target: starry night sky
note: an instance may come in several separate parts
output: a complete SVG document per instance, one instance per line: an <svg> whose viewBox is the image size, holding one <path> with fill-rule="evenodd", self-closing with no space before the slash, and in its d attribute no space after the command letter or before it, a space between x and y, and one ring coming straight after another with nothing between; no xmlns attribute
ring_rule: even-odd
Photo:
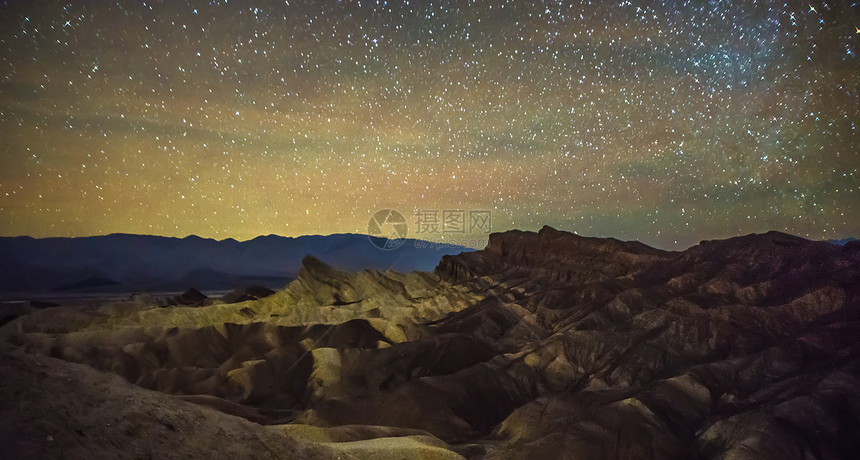
<svg viewBox="0 0 860 460"><path fill-rule="evenodd" d="M664 248L683 248L701 240L775 229L815 239L860 237L858 166L860 162L860 5L852 1L548 2L474 2L294 1L269 3L233 1L59 2L8 0L0 3L0 235L79 236L117 232L244 239L271 233L289 236L368 231L368 219L379 208L396 208L414 225L417 210L491 210L493 230L537 230L544 224L585 235L635 239Z"/></svg>

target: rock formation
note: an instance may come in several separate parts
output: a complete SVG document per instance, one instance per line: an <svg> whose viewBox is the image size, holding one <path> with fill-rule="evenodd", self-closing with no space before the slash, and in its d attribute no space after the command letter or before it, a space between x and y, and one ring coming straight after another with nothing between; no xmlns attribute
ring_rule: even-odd
<svg viewBox="0 0 860 460"><path fill-rule="evenodd" d="M177 306L161 308L135 301L85 309L51 308L34 311L0 327L0 338L12 349L5 356L69 367L74 363L117 375L134 384L123 391L153 394L179 407L212 412L211 417L236 416L322 455L368 455L511 458L860 458L860 243L813 242L776 232L702 243L682 252L661 251L640 243L582 237L545 227L539 233L514 231L492 235L486 250L444 256L434 272L338 271L313 258L305 258L297 279L284 289L262 298L194 307Z"/></svg>
<svg viewBox="0 0 860 460"><path fill-rule="evenodd" d="M225 303L236 303L251 300L257 300L271 295L276 292L263 286L247 286L234 289L234 290L222 296L221 300Z"/></svg>

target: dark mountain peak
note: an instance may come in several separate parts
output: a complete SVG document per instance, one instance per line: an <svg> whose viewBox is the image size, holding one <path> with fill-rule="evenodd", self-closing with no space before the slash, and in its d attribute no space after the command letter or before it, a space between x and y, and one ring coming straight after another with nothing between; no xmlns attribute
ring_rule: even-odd
<svg viewBox="0 0 860 460"><path fill-rule="evenodd" d="M546 243L566 248L570 251L602 253L623 252L638 254L665 255L668 251L663 251L649 246L643 243L636 241L623 241L613 238L590 237L582 236L569 232L560 231L548 226L545 226L540 230L539 235Z"/></svg>
<svg viewBox="0 0 860 460"><path fill-rule="evenodd" d="M609 274L617 277L629 273L633 269L658 259L670 258L674 253L653 248L638 242L626 242L611 238L586 237L544 226L538 233L516 230L491 234L485 250L444 257L436 271L442 278L459 280L513 268L526 269L535 269L553 279L584 279L588 277Z"/></svg>
<svg viewBox="0 0 860 460"><path fill-rule="evenodd" d="M209 297L198 290L192 287L185 291L184 293L169 300L169 303L177 305L190 306L202 306L206 304Z"/></svg>
<svg viewBox="0 0 860 460"><path fill-rule="evenodd" d="M793 235L777 231L769 231L765 233L756 233L720 240L706 240L701 242L700 245L744 246L776 245L779 246L799 246L808 244L813 242L798 236Z"/></svg>
<svg viewBox="0 0 860 460"><path fill-rule="evenodd" d="M688 260L741 264L748 268L761 271L767 267L771 270L776 270L785 265L811 261L829 257L837 253L840 247L819 241L812 241L796 236L776 231L771 231L766 233L752 234L721 240L704 241L684 252L684 258Z"/></svg>
<svg viewBox="0 0 860 460"><path fill-rule="evenodd" d="M207 297L198 290L194 288L190 288L181 295L189 299L200 300L207 298Z"/></svg>
<svg viewBox="0 0 860 460"><path fill-rule="evenodd" d="M486 250L505 256L518 253L531 254L544 258L548 256L552 259L619 252L638 254L658 255L668 253L637 242L626 242L611 238L587 237L578 235L574 233L557 230L549 226L544 226L538 233L515 230L491 234Z"/></svg>
<svg viewBox="0 0 860 460"><path fill-rule="evenodd" d="M235 303L252 300L255 300L267 297L275 293L275 291L263 286L253 285L238 288L224 295L221 300L226 303Z"/></svg>
<svg viewBox="0 0 860 460"><path fill-rule="evenodd" d="M302 279L309 279L324 280L332 277L337 271L326 263L311 255L305 255L301 262L301 266L298 277Z"/></svg>
<svg viewBox="0 0 860 460"><path fill-rule="evenodd" d="M261 235L254 238L249 241L262 242L267 241L278 240L289 239L289 238L274 234L270 234L266 235Z"/></svg>

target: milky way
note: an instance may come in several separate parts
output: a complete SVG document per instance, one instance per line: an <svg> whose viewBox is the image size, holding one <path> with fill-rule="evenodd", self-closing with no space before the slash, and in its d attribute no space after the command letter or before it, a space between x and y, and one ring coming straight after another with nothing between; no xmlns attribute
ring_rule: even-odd
<svg viewBox="0 0 860 460"><path fill-rule="evenodd" d="M701 240L775 229L817 239L860 235L858 170L860 139L860 5L852 2L369 2L277 2L249 8L250 2L51 2L5 1L0 6L0 235L77 236L118 232L242 239L272 233L288 236L368 231L367 222L378 209L391 208L403 213L415 230L418 210L491 211L493 231L548 225L586 235L636 239L662 247L685 247Z"/></svg>

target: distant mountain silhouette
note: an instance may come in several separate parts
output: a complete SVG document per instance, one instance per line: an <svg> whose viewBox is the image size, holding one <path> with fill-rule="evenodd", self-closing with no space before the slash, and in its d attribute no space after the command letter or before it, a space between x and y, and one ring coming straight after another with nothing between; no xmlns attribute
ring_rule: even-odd
<svg viewBox="0 0 860 460"><path fill-rule="evenodd" d="M303 256L311 255L338 269L350 270L371 269L392 269L400 271L433 270L443 255L460 253L471 249L457 246L439 246L416 240L408 240L395 250L381 250L368 236L356 234L313 235L293 238L269 235L242 242L233 239L217 240L198 237L175 238L146 235L112 234L104 236L65 238L0 237L0 293L5 294L58 292L74 292L183 291L191 287L207 290L230 290L241 286L258 285L278 289L297 276ZM376 239L375 243L382 245L383 240Z"/></svg>

